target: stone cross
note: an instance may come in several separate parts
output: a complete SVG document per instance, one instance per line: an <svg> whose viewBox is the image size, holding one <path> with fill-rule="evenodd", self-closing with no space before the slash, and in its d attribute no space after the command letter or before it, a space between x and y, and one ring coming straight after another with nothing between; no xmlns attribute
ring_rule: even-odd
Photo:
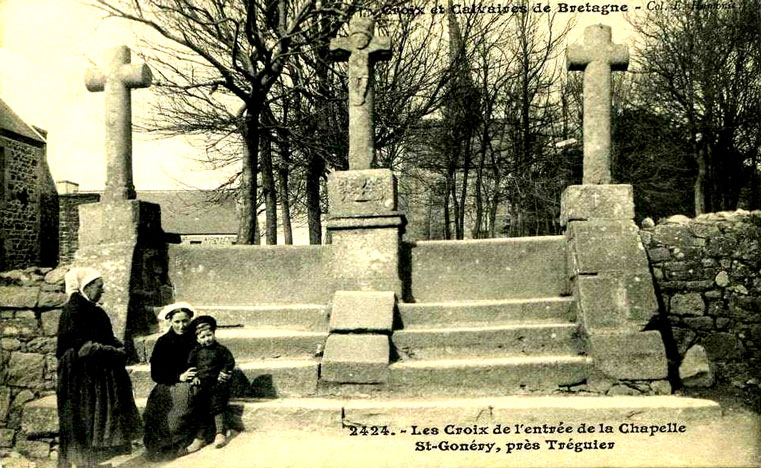
<svg viewBox="0 0 761 468"><path fill-rule="evenodd" d="M136 196L132 175L132 137L131 114L131 89L149 87L152 81L152 74L146 64L131 64L130 50L127 46L121 45L105 51L105 62L103 71L93 68L86 70L85 83L88 90L92 92L105 91L105 108L107 176L103 197L104 201L133 200Z"/></svg>
<svg viewBox="0 0 761 468"><path fill-rule="evenodd" d="M330 44L331 57L337 61L348 61L349 91L349 170L369 169L375 153L373 116L374 78L373 68L376 61L389 60L391 56L390 37L374 37L374 18L355 14L349 24L349 37L334 38Z"/></svg>
<svg viewBox="0 0 761 468"><path fill-rule="evenodd" d="M611 27L600 24L585 28L583 44L572 45L567 48L566 55L568 70L584 71L583 104L583 131L584 135L583 184L609 184L611 180L610 164L611 142L611 108L612 104L611 71L626 71L629 61L628 47L611 43Z"/></svg>

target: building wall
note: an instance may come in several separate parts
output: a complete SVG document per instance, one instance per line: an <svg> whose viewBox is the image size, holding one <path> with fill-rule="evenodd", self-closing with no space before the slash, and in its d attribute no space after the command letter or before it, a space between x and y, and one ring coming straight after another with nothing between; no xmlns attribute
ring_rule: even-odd
<svg viewBox="0 0 761 468"><path fill-rule="evenodd" d="M44 146L39 147L0 135L0 148L3 152L5 165L4 172L4 184L0 206L0 227L2 242L2 251L0 251L0 269L5 270L43 264L54 264L56 259L49 259L51 238L47 235L50 229L56 230L57 222L51 221L57 214L55 188L47 172ZM42 238L47 240L46 248L42 249ZM45 225L46 235L41 236L42 225ZM43 213L44 209L50 210L54 208L54 213Z"/></svg>
<svg viewBox="0 0 761 468"><path fill-rule="evenodd" d="M59 195L59 262L62 264L71 262L78 247L79 217L78 207L83 204L94 203L100 201L100 195L96 193L71 193Z"/></svg>

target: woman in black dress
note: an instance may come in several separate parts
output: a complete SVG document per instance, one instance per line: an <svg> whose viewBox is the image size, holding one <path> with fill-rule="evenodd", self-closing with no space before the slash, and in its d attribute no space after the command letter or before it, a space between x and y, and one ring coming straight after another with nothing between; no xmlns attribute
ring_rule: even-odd
<svg viewBox="0 0 761 468"><path fill-rule="evenodd" d="M132 385L125 368L126 357L122 343L115 338L108 315L96 304L103 292L103 279L97 271L91 268L74 268L66 274L66 282L69 298L64 308L59 324L57 347L58 369L57 392L59 423L59 467L68 468L72 463L79 467L92 467L104 458L129 451L133 439L139 437L141 425L139 415L132 392Z"/></svg>
<svg viewBox="0 0 761 468"><path fill-rule="evenodd" d="M193 392L190 382L196 375L196 370L187 366L188 356L196 343L195 337L187 332L189 323L195 312L191 304L179 302L163 308L158 318L169 323L169 328L156 342L150 360L152 378L156 384L149 396L144 416L145 431L144 440L146 455L150 460L168 459L183 453L185 447L192 441L197 429L192 413L191 399Z"/></svg>

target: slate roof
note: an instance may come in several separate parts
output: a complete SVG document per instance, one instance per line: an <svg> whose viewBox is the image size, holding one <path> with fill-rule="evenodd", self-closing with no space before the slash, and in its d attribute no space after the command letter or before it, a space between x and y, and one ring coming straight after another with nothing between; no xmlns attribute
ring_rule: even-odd
<svg viewBox="0 0 761 468"><path fill-rule="evenodd" d="M7 103L0 99L0 132L10 137L19 136L24 140L36 146L41 146L45 144L45 140L33 127L28 124L15 113Z"/></svg>
<svg viewBox="0 0 761 468"><path fill-rule="evenodd" d="M193 234L236 234L238 229L235 201L231 199L221 201L214 201L211 192L178 190L174 191L144 191L137 192L137 199L160 204L163 229L167 232L186 235Z"/></svg>

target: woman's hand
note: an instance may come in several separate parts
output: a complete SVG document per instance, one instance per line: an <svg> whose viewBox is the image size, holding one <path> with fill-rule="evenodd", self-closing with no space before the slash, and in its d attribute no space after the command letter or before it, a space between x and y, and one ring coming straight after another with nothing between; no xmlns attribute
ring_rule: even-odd
<svg viewBox="0 0 761 468"><path fill-rule="evenodd" d="M193 380L196 376L197 369L194 367L192 367L187 369L184 373L180 374L179 378L180 382L189 382Z"/></svg>
<svg viewBox="0 0 761 468"><path fill-rule="evenodd" d="M218 377L218 381L221 383L224 383L230 380L232 376L232 373L230 372L221 371Z"/></svg>

